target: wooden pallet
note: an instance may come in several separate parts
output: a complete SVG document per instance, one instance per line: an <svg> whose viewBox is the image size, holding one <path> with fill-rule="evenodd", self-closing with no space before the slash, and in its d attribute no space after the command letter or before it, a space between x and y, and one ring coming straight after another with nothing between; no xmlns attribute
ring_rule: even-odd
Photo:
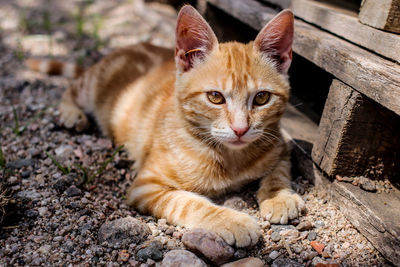
<svg viewBox="0 0 400 267"><path fill-rule="evenodd" d="M304 3L315 8L313 12L306 14L298 6L296 17L304 16L295 20L295 31L293 51L332 75L333 79L319 126L290 106L282 121L283 128L292 138L297 158L297 168L302 171L303 175L331 189L332 196L343 208L345 214L353 223L376 247L386 257L395 264L400 265L400 251L392 248L400 241L400 228L397 222L400 217L400 209L394 207L400 202L400 191L396 189L389 195L367 193L354 186L329 182L322 174L332 177L338 174L352 176L365 175L370 178L381 179L385 176L390 177L393 184L400 185L400 157L400 65L386 58L399 56L391 51L386 51L376 44L371 45L363 38L346 35L343 27L329 29L329 21L334 15L325 16L326 21L318 18L317 13L327 9L329 5L316 4L310 0L294 0L282 2ZM276 15L277 10L256 0L204 0L200 2L201 9L216 31L217 35L229 33L233 22L226 22L226 17L221 18L220 11L258 31L272 18ZM380 34L398 42L398 36L385 33L363 25L356 21L351 25L355 36L358 26L362 28L361 32ZM236 32L231 33L238 35L240 26L235 24ZM346 18L354 21L352 14ZM385 202L395 203L387 206ZM368 196L373 200L367 201ZM367 51L364 47L370 46Z"/></svg>
<svg viewBox="0 0 400 267"><path fill-rule="evenodd" d="M374 27L374 28L400 34L400 0L364 0L360 1L356 0L319 0L317 1L313 1L318 3L332 5L343 8L353 14L355 14L357 19L363 24ZM260 0L268 4L282 8L290 8L299 1L295 0ZM337 21L337 23L341 23L341 21Z"/></svg>

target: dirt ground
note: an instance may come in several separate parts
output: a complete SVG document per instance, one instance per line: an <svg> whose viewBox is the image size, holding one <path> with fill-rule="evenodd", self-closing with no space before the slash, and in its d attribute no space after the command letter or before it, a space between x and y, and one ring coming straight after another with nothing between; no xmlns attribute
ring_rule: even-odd
<svg viewBox="0 0 400 267"><path fill-rule="evenodd" d="M181 239L187 229L166 224L164 220L160 220L138 213L124 203L124 193L136 174L126 153L101 134L95 125L83 133L77 133L58 126L57 104L63 91L69 85L69 80L62 77L52 77L32 72L24 68L23 61L29 57L59 58L68 61L76 61L87 67L114 48L145 41L173 48L176 10L169 6L157 3L144 3L140 0L88 1L0 0L0 145L1 149L0 166L1 204L4 200L5 213L1 209L2 221L0 235L0 266L157 266L169 250L186 248ZM314 266L320 263L336 266L391 266L326 197L324 193L317 190L304 179L297 177L294 185L306 201L308 210L304 216L287 226L272 225L261 219L255 199L256 184L250 185L242 192L225 196L214 201L247 212L257 217L263 232L263 239L255 247L246 249L235 249L231 261L252 256L259 258L268 266ZM149 227L151 234L141 243L124 246L120 243L111 244L100 242L100 228L104 223L131 216ZM143 257L140 251L154 243L160 244L149 257ZM205 255L197 255L212 267L212 262Z"/></svg>

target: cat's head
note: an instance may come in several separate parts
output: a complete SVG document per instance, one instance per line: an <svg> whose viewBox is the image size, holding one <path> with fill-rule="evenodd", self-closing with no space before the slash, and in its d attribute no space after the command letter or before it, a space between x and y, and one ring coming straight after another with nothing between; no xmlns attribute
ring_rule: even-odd
<svg viewBox="0 0 400 267"><path fill-rule="evenodd" d="M274 142L272 135L276 135L270 128L279 121L288 100L290 89L287 76L287 71L290 65L292 57L293 23L293 14L288 10L282 11L261 30L254 42L243 44L234 42L226 43L218 43L216 36L208 24L192 6L184 6L179 13L177 22L175 58L177 69L176 90L177 102L190 131L203 140L214 146L222 145L231 149L241 149L256 141L263 143Z"/></svg>

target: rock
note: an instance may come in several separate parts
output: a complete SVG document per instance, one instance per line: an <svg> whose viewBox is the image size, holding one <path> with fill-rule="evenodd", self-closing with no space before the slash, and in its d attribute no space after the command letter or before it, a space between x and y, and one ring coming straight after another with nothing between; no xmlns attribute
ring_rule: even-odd
<svg viewBox="0 0 400 267"><path fill-rule="evenodd" d="M280 254L278 251L275 250L273 251L269 254L269 259L270 257L273 261L274 260L281 255Z"/></svg>
<svg viewBox="0 0 400 267"><path fill-rule="evenodd" d="M324 250L325 245L321 243L315 241L311 241L310 244L314 249L316 251L320 254L322 254L323 248Z"/></svg>
<svg viewBox="0 0 400 267"><path fill-rule="evenodd" d="M137 253L136 254L137 258L143 262L148 261L146 260L151 259L157 261L158 261L162 259L163 255L161 251L162 247L162 245L161 243L157 241L153 241L143 248L139 249Z"/></svg>
<svg viewBox="0 0 400 267"><path fill-rule="evenodd" d="M265 265L263 261L261 259L253 257L250 257L246 258L232 262L219 266L221 267L264 267Z"/></svg>
<svg viewBox="0 0 400 267"><path fill-rule="evenodd" d="M289 229L280 232L280 235L285 238L286 241L291 242L296 241L299 236L299 233L297 229Z"/></svg>
<svg viewBox="0 0 400 267"><path fill-rule="evenodd" d="M47 255L50 251L51 250L51 246L49 245L44 245L42 246L38 249L38 251L39 253Z"/></svg>
<svg viewBox="0 0 400 267"><path fill-rule="evenodd" d="M189 232L188 232L183 235L182 240L183 244L193 251L198 252L204 255L208 259L214 263L219 265L228 262L233 256L234 252L233 248L228 245L221 237L216 234L212 232L207 231L203 229L195 229Z"/></svg>
<svg viewBox="0 0 400 267"><path fill-rule="evenodd" d="M304 265L293 260L286 258L278 258L280 259L276 259L272 264L271 267L303 267Z"/></svg>
<svg viewBox="0 0 400 267"><path fill-rule="evenodd" d="M247 208L247 203L241 198L236 196L231 198L230 198L226 200L225 201L223 205L227 207L233 208L233 209L241 211L242 210Z"/></svg>
<svg viewBox="0 0 400 267"><path fill-rule="evenodd" d="M21 179L22 178L26 179L27 178L31 175L31 171L29 170L24 170L26 171L22 171L21 175Z"/></svg>
<svg viewBox="0 0 400 267"><path fill-rule="evenodd" d="M247 256L247 254L246 250L242 249L237 249L239 250L235 251L234 255L234 259L236 260L241 259Z"/></svg>
<svg viewBox="0 0 400 267"><path fill-rule="evenodd" d="M146 240L151 233L150 228L144 223L130 216L122 218L112 221L104 223L100 228L98 234L99 244L100 244L106 241L110 244L114 245L118 243L121 244L121 247L128 247L131 243L138 244Z"/></svg>
<svg viewBox="0 0 400 267"><path fill-rule="evenodd" d="M352 183L354 181L354 177L342 177L338 175L336 175L336 180L341 181L339 182L343 182Z"/></svg>
<svg viewBox="0 0 400 267"><path fill-rule="evenodd" d="M82 191L74 185L71 185L65 192L67 196L72 197L81 195Z"/></svg>
<svg viewBox="0 0 400 267"><path fill-rule="evenodd" d="M312 223L308 221L303 221L299 223L296 227L297 230L302 231L307 231L312 229L313 227Z"/></svg>
<svg viewBox="0 0 400 267"><path fill-rule="evenodd" d="M26 191L21 191L16 194L16 198L18 198L28 200L37 200L42 196L34 190L24 190Z"/></svg>
<svg viewBox="0 0 400 267"><path fill-rule="evenodd" d="M273 232L271 235L271 240L275 242L276 242L280 241L281 237L279 233L280 232Z"/></svg>
<svg viewBox="0 0 400 267"><path fill-rule="evenodd" d="M280 232L279 233L282 231L292 229L296 229L296 227L292 225L271 225L271 229L276 232Z"/></svg>
<svg viewBox="0 0 400 267"><path fill-rule="evenodd" d="M26 211L25 212L26 217L33 219L37 217L39 214L39 212L33 209L30 209Z"/></svg>
<svg viewBox="0 0 400 267"><path fill-rule="evenodd" d="M167 253L166 254L162 262L161 263L160 267L206 267L207 265L199 258L194 254L193 253L186 250L172 250Z"/></svg>
<svg viewBox="0 0 400 267"><path fill-rule="evenodd" d="M318 255L318 253L314 251L309 252L305 251L303 251L300 253L300 257L305 261L311 260L312 259Z"/></svg>
<svg viewBox="0 0 400 267"><path fill-rule="evenodd" d="M319 257L314 257L312 260L312 266L316 266L318 264L325 264L325 262Z"/></svg>
<svg viewBox="0 0 400 267"><path fill-rule="evenodd" d="M118 261L120 261L124 262L128 261L130 255L127 250L122 250L119 252Z"/></svg>
<svg viewBox="0 0 400 267"><path fill-rule="evenodd" d="M316 221L315 221L314 225L316 229L317 228L324 227L325 225L324 221L320 220Z"/></svg>
<svg viewBox="0 0 400 267"><path fill-rule="evenodd" d="M39 215L43 217L48 212L48 208L46 207L41 207L39 208L38 209Z"/></svg>
<svg viewBox="0 0 400 267"><path fill-rule="evenodd" d="M340 264L336 263L318 263L314 266L317 267L340 267Z"/></svg>
<svg viewBox="0 0 400 267"><path fill-rule="evenodd" d="M312 241L316 239L317 235L317 233L313 231L312 231L308 233L307 238L309 241Z"/></svg>
<svg viewBox="0 0 400 267"><path fill-rule="evenodd" d="M375 183L369 179L361 176L359 181L361 189L366 190L364 191L375 192L377 190L376 187Z"/></svg>
<svg viewBox="0 0 400 267"><path fill-rule="evenodd" d="M6 168L17 169L19 169L23 167L33 166L34 165L34 161L31 159L21 159L13 161L7 163L6 166Z"/></svg>

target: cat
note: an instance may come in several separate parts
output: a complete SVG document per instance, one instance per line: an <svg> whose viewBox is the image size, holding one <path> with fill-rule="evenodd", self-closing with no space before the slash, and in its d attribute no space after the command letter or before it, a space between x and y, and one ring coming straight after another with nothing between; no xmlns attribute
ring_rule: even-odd
<svg viewBox="0 0 400 267"><path fill-rule="evenodd" d="M289 151L280 132L279 122L288 101L290 89L287 72L292 60L293 14L288 10L282 11L260 31L254 42L243 44L235 42L219 43L212 29L197 11L191 5L184 5L180 11L177 18L175 51L145 43L118 49L84 72L64 94L59 107L61 121L65 127L83 131L89 124L85 113L92 113L101 129L118 144L123 145L135 162L138 173L127 193L127 202L141 212L150 214L158 218L166 218L169 223L192 228L203 228L218 233L228 244L243 247L254 245L259 241L260 231L256 220L248 214L212 203L207 197L213 197L240 188L247 183L262 178L257 195L261 216L273 223L287 224L288 220L300 216L305 204L301 197L292 191L291 186ZM32 68L54 73L63 71L70 76L78 75L81 71L71 65L67 71L59 64L40 64L32 59L28 64Z"/></svg>

